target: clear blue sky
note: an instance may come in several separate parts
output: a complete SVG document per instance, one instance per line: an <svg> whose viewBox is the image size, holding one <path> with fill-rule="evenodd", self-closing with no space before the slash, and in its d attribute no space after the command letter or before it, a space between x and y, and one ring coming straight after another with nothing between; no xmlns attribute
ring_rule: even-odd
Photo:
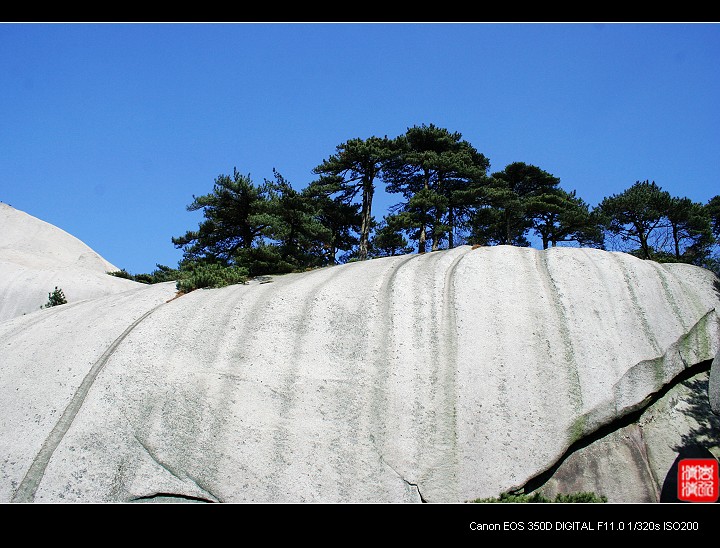
<svg viewBox="0 0 720 548"><path fill-rule="evenodd" d="M594 207L605 196L621 192L638 180L653 180L670 193L703 202L720 192L720 25L693 23L521 24L399 23L74 24L0 23L0 200L55 225L84 241L116 266L134 273L151 272L157 263L175 267L181 255L169 239L196 227L202 215L185 211L193 195L210 193L215 178L236 168L259 184L276 169L299 190L313 180L312 170L348 139L400 135L412 126L431 123L460 134L491 161L491 173L517 161L533 164L560 178L563 189L574 190ZM380 194L373 208L378 219L397 198Z"/></svg>

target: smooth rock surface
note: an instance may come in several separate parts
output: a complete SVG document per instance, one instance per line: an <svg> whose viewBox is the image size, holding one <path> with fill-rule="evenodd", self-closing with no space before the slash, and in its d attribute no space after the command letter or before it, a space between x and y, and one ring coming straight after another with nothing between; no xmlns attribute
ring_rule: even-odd
<svg viewBox="0 0 720 548"><path fill-rule="evenodd" d="M108 275L107 273L119 270L80 240L58 228L0 201L0 321L36 311L48 302L48 295L57 287L63 291L69 303L130 290L139 287L137 282Z"/></svg>
<svg viewBox="0 0 720 548"><path fill-rule="evenodd" d="M145 286L0 322L0 501L91 502L174 500L243 502L459 502L500 495L549 469L573 442L643 405L645 400L689 366L713 358L719 350L720 324L712 273L689 265L653 263L624 254L590 249L556 248L544 251L506 246L473 249L466 245L452 250L364 261L213 290L198 290L174 300L174 283Z"/></svg>

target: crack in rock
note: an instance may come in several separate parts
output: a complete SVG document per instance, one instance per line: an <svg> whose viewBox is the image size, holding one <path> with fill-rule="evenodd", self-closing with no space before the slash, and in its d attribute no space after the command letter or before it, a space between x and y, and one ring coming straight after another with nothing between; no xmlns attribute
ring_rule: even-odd
<svg viewBox="0 0 720 548"><path fill-rule="evenodd" d="M371 435L370 438L371 443L380 460L380 462L386 466L396 475L407 485L415 489L422 503L427 503L420 490L419 484L410 482L390 464L385 460L383 456L377 448L375 444L374 436Z"/></svg>
<svg viewBox="0 0 720 548"><path fill-rule="evenodd" d="M196 489L203 493L206 497L187 495L160 493L138 497L131 499L133 501L142 499L146 499L164 496L171 497L169 496L188 498L208 502L222 502L222 500L207 489L201 486L197 479L185 474L176 471L158 457L153 450L135 434L134 437L138 443L155 463L161 468L169 473L173 477L184 484L188 480L194 485Z"/></svg>
<svg viewBox="0 0 720 548"><path fill-rule="evenodd" d="M121 335L116 338L89 370L56 424L46 439L25 475L13 497L11 502L33 502L38 488L50 460L69 429L83 404L88 393L98 375L117 348L130 333L145 319L165 303L161 303L147 311L128 326Z"/></svg>
<svg viewBox="0 0 720 548"><path fill-rule="evenodd" d="M549 468L530 479L523 485L508 491L514 494L529 494L539 489L549 481L565 461L574 453L609 435L638 421L645 411L663 397L672 389L696 375L710 370L711 360L707 360L688 367L658 391L649 395L643 401L641 406L609 423L597 429L573 443Z"/></svg>
<svg viewBox="0 0 720 548"><path fill-rule="evenodd" d="M136 497L130 500L130 502L137 502L150 501L156 499L163 499L168 498L179 499L193 502L214 503L219 501L194 496L176 493L164 492L159 492L149 495Z"/></svg>

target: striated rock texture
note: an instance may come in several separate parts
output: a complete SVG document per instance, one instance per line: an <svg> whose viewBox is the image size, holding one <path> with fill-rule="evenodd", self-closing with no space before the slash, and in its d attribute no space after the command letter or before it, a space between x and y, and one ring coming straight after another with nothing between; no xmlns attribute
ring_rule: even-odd
<svg viewBox="0 0 720 548"><path fill-rule="evenodd" d="M623 254L590 249L555 248L547 251L503 246L474 249L466 245L452 250L364 261L213 290L199 290L175 299L174 283L145 286L0 322L0 500L19 502L204 501L245 502L460 502L493 496L520 487L553 467L575 442L645 406L651 396L695 364L712 360L720 348L719 302L711 272L683 264L658 264Z"/></svg>
<svg viewBox="0 0 720 548"><path fill-rule="evenodd" d="M694 371L690 369L679 382L658 395L651 404L629 420L620 419L620 424L602 430L598 435L581 441L577 450L570 453L546 479L537 490L550 499L558 493L590 491L606 497L609 502L677 502L677 474L676 461L680 458L720 458L720 419L709 410L707 370ZM537 481L530 481L530 490Z"/></svg>
<svg viewBox="0 0 720 548"><path fill-rule="evenodd" d="M36 311L48 302L48 294L58 287L63 290L68 302L88 299L136 288L139 284L130 280L109 276L107 272L119 270L78 239L56 227L8 205L0 202L0 321Z"/></svg>

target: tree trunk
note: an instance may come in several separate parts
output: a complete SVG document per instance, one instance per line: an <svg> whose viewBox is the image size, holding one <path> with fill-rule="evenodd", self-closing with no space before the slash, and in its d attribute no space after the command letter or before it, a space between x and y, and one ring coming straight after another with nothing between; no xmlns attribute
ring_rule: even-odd
<svg viewBox="0 0 720 548"><path fill-rule="evenodd" d="M427 239L426 228L423 220L423 225L421 228L418 245L418 253L426 253L426 241ZM424 189L429 191L429 174L426 169L424 176ZM421 218L425 218L426 211L423 211Z"/></svg>
<svg viewBox="0 0 720 548"><path fill-rule="evenodd" d="M437 228L440 224L440 219L438 214L436 213L435 217L434 222L435 229L433 230L431 251L437 251L439 248L440 239L440 235Z"/></svg>
<svg viewBox="0 0 720 548"><path fill-rule="evenodd" d="M454 208L450 207L448 213L448 222L449 226L448 239L448 248L453 250L454 246L454 220L453 209Z"/></svg>
<svg viewBox="0 0 720 548"><path fill-rule="evenodd" d="M504 238L505 242L500 242L503 244L510 245L511 241L510 230L510 223L509 216L505 210L504 215L504 233L505 231Z"/></svg>
<svg viewBox="0 0 720 548"><path fill-rule="evenodd" d="M647 235L641 232L640 231L638 235L639 237L640 243L643 254L645 259L649 259L651 258L648 245L647 239Z"/></svg>
<svg viewBox="0 0 720 548"><path fill-rule="evenodd" d="M373 194L373 190L372 183L368 184L365 184L363 191L363 199L361 215L361 234L358 254L360 260L366 260L368 252L369 233L371 217L371 210Z"/></svg>

